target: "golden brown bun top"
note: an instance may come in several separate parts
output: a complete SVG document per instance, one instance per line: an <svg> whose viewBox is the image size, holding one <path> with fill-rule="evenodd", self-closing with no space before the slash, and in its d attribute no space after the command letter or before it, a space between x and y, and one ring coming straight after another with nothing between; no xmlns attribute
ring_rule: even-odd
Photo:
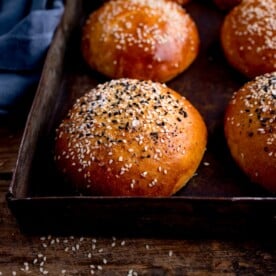
<svg viewBox="0 0 276 276"><path fill-rule="evenodd" d="M192 177L200 162L205 150L207 135L206 127L198 111L182 96L163 84L146 81L140 81L128 79L118 79L100 85L77 100L67 117L61 124L57 132L56 147L57 161L61 170L65 170L77 187L86 187L88 183L91 194L110 195L168 196L176 192Z"/></svg>
<svg viewBox="0 0 276 276"><path fill-rule="evenodd" d="M225 133L232 153L238 163L250 177L253 181L261 184L270 190L276 191L276 71L257 77L253 80L247 83L239 90L235 93L226 111Z"/></svg>
<svg viewBox="0 0 276 276"><path fill-rule="evenodd" d="M199 37L196 25L192 19L180 5L172 1L160 0L114 0L106 3L97 10L91 13L83 28L82 47L82 51L85 61L94 69L113 79L126 77L144 80L149 79L155 81L164 82L170 80L189 66L194 60L198 54L199 42Z"/></svg>
<svg viewBox="0 0 276 276"><path fill-rule="evenodd" d="M226 17L222 29L222 42L228 59L233 66L250 78L267 73L272 72L276 69L276 0L245 0L232 9Z"/></svg>

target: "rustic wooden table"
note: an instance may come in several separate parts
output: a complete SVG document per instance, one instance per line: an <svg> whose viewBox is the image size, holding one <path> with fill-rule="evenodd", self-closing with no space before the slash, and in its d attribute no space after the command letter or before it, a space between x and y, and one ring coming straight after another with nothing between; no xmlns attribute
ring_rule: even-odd
<svg viewBox="0 0 276 276"><path fill-rule="evenodd" d="M276 239L262 237L258 239L230 238L209 240L201 238L192 239L186 238L177 239L173 236L166 238L149 238L141 237L137 238L96 236L74 236L58 235L32 236L21 233L17 224L7 205L5 197L7 193L16 161L18 149L23 131L22 127L16 128L0 127L0 275L123 275L276 275Z"/></svg>

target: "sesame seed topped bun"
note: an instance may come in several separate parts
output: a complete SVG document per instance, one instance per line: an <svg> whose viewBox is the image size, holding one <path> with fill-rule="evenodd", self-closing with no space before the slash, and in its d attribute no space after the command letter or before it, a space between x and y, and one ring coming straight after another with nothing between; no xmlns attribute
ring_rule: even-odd
<svg viewBox="0 0 276 276"><path fill-rule="evenodd" d="M56 133L55 158L58 167L77 190L81 191L86 194L116 196L169 196L175 193L185 185L194 174L200 164L206 147L207 133L205 124L201 116L194 106L185 98L165 85L155 82L130 79L117 79L99 85L77 100L66 117L59 126Z"/></svg>
<svg viewBox="0 0 276 276"><path fill-rule="evenodd" d="M276 70L276 0L247 0L242 2L231 10L226 17L222 26L221 35L222 46L227 59L231 65L247 77L252 78L263 74L272 72Z"/></svg>
<svg viewBox="0 0 276 276"><path fill-rule="evenodd" d="M93 11L88 18L83 28L82 39L82 51L84 59L91 68L111 78L132 78L144 80L149 80L165 82L173 78L185 70L194 60L198 54L199 44L199 37L197 28L195 23L183 8L178 4L172 1L162 0L115 0L104 3L98 10Z"/></svg>
<svg viewBox="0 0 276 276"><path fill-rule="evenodd" d="M247 83L238 91L233 96L226 111L225 118L225 134L232 156L240 167L249 177L252 181L260 184L270 190L276 192L276 72L268 74L262 75Z"/></svg>
<svg viewBox="0 0 276 276"><path fill-rule="evenodd" d="M181 5L184 5L188 3L189 2L191 1L189 0L170 0L177 3Z"/></svg>

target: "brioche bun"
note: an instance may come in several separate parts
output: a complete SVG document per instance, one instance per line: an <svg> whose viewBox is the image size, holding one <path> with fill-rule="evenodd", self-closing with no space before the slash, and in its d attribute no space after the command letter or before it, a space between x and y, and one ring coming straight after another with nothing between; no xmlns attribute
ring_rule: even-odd
<svg viewBox="0 0 276 276"><path fill-rule="evenodd" d="M250 78L267 73L276 71L276 0L245 0L231 10L225 18L221 31L221 40L223 49L226 57L230 64L244 75Z"/></svg>
<svg viewBox="0 0 276 276"><path fill-rule="evenodd" d="M238 91L234 94L232 99L227 108L225 118L225 136L232 155L234 159L242 170L247 174L251 181L258 183L269 190L276 192L276 72L260 76L247 83Z"/></svg>
<svg viewBox="0 0 276 276"><path fill-rule="evenodd" d="M170 0L177 3L181 5L184 5L188 3L189 2L191 1L189 0Z"/></svg>
<svg viewBox="0 0 276 276"><path fill-rule="evenodd" d="M149 80L165 82L173 78L185 70L194 60L198 54L199 44L199 37L196 25L191 18L180 5L171 1L161 0L114 0L105 3L97 10L91 13L83 28L82 39L82 51L84 59L91 68L105 75L110 78L132 78L144 80Z"/></svg>
<svg viewBox="0 0 276 276"><path fill-rule="evenodd" d="M77 190L86 194L112 196L169 196L175 193L185 185L194 174L202 159L206 146L207 132L205 124L199 113L189 101L176 92L169 88L165 84L129 79L117 79L99 85L77 100L68 114L57 129L55 148L55 158L58 167Z"/></svg>

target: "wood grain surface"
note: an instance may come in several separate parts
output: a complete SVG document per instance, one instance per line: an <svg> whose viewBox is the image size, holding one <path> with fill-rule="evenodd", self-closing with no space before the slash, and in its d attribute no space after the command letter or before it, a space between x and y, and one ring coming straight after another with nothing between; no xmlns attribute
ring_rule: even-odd
<svg viewBox="0 0 276 276"><path fill-rule="evenodd" d="M7 205L5 197L9 187L13 170L15 165L22 129L14 129L0 128L0 187L0 275L276 275L276 239L267 239L263 236L258 239L252 239L229 237L225 239L205 239L201 238L193 239L176 239L173 234L168 238L147 238L143 237L135 238L110 236L68 236L61 234L57 236L49 234L42 236L32 236L21 233L17 224Z"/></svg>

